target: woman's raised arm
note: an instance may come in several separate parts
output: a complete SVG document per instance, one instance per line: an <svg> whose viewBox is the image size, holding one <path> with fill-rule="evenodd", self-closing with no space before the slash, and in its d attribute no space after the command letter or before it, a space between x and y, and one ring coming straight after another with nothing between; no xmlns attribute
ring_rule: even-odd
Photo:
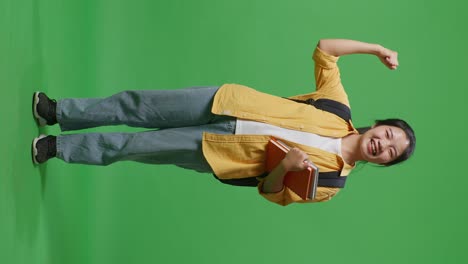
<svg viewBox="0 0 468 264"><path fill-rule="evenodd" d="M339 56L351 54L372 54L377 56L381 61L385 65L390 69L396 69L398 66L398 56L397 52L393 51L382 46L378 44L375 44L352 40L344 39L323 39L319 41L318 46L320 49L329 54L335 56Z"/></svg>

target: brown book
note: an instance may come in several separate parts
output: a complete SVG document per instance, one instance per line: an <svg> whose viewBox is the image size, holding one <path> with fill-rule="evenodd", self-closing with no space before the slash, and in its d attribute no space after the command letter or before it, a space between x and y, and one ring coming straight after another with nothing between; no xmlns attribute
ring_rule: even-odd
<svg viewBox="0 0 468 264"><path fill-rule="evenodd" d="M318 179L318 167L314 164L312 162L308 162L308 168L302 171L290 171L285 175L284 184L304 200L314 199L315 197ZM269 172L273 170L284 158L286 154L290 149L290 147L280 140L273 138L271 138L267 146L266 159L266 170Z"/></svg>

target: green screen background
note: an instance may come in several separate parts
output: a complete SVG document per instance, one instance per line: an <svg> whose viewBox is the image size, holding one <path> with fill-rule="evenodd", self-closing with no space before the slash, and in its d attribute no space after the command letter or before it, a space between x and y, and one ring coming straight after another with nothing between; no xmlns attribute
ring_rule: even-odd
<svg viewBox="0 0 468 264"><path fill-rule="evenodd" d="M467 234L466 163L466 89L467 5L460 1L374 1L370 0L348 1L208 1L118 1L0 0L0 75L1 103L0 262L5 263L360 263L467 263L466 238ZM207 174L200 174L170 166L153 166L126 162L104 167L69 165L57 159L40 166L33 166L30 157L30 140L41 133L59 134L58 126L38 130L31 115L32 91L43 90L54 98L107 96L125 89L175 89L192 86L240 83L268 93L284 96L310 92L314 87L312 52L319 38L348 38L381 44L399 52L400 66L397 71L387 70L374 56L356 55L340 58L343 82L352 104L354 124L364 126L379 118L400 117L411 123L417 134L418 144L414 157L401 166L382 168L368 164L353 172L345 188L331 202L281 207L267 201L250 188L238 188L220 184ZM91 129L86 131L141 131L120 126Z"/></svg>

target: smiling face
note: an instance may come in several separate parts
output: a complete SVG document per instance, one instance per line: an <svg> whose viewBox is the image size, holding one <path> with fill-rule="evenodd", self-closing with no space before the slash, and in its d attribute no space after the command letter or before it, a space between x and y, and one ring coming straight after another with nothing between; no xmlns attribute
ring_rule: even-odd
<svg viewBox="0 0 468 264"><path fill-rule="evenodd" d="M409 140L402 128L392 126L382 125L380 126L375 126L362 135L360 142L360 149L363 159L369 162L380 164L384 164L393 161L403 153L409 145Z"/></svg>

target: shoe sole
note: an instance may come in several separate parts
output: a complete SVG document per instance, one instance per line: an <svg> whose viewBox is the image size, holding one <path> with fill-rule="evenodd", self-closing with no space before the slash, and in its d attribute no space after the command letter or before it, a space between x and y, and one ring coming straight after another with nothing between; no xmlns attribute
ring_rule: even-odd
<svg viewBox="0 0 468 264"><path fill-rule="evenodd" d="M41 164L36 158L38 151L36 145L39 140L46 137L46 135L40 135L40 136L35 138L32 143L31 148L33 163L37 165Z"/></svg>
<svg viewBox="0 0 468 264"><path fill-rule="evenodd" d="M33 114L35 118L38 125L42 127L47 125L47 120L40 116L37 111L37 107L39 103L39 94L42 92L35 92L33 96Z"/></svg>

